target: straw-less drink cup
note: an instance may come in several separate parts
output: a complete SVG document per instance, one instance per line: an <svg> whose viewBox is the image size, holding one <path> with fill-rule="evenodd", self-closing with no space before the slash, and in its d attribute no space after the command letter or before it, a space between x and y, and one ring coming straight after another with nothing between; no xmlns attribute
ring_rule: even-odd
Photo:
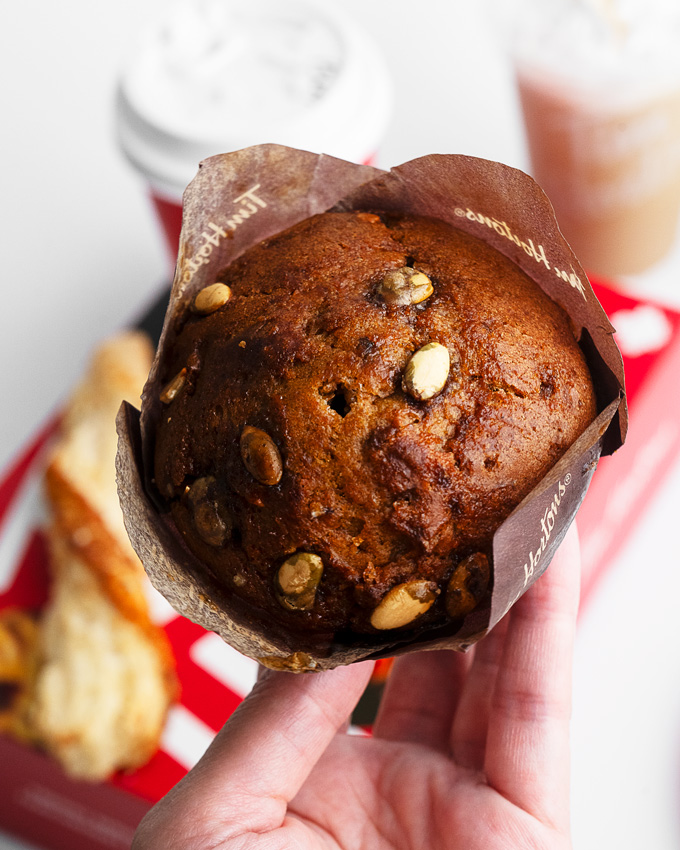
<svg viewBox="0 0 680 850"><path fill-rule="evenodd" d="M512 35L513 54L533 174L554 205L560 227L587 271L611 278L645 272L668 253L676 237L680 199L680 4L666 0L525 0Z"/></svg>
<svg viewBox="0 0 680 850"><path fill-rule="evenodd" d="M181 193L194 176L200 161L209 156L263 142L276 142L366 164L374 159L390 116L392 99L391 82L379 52L358 24L339 13L331 4L296 0L251 0L246 4L229 0L195 0L174 6L167 17L147 32L121 78L117 101L117 129L123 152L148 183L173 259L177 250L181 221Z"/></svg>

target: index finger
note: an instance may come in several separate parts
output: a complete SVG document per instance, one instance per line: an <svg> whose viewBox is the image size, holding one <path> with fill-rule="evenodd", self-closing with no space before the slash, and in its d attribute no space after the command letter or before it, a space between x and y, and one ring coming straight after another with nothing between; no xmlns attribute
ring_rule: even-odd
<svg viewBox="0 0 680 850"><path fill-rule="evenodd" d="M511 612L507 635L491 706L487 742L485 768L488 782L508 799L546 824L567 832L569 820L569 727L571 711L572 663L576 617L578 609L580 577L580 551L575 526L572 526L546 572L515 605Z"/></svg>

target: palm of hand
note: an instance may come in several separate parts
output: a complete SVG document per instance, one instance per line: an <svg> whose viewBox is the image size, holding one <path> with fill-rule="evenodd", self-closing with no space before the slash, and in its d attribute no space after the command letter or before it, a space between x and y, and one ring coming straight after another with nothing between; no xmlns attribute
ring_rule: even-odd
<svg viewBox="0 0 680 850"><path fill-rule="evenodd" d="M443 651L407 656L396 662L371 739L347 735L342 727L368 680L371 665L360 664L319 675L267 674L227 724L197 767L145 818L132 850L245 850L392 850L525 850L565 850L569 849L568 770L571 653L578 594L578 543L566 541L548 572L520 601L502 623L467 655Z"/></svg>
<svg viewBox="0 0 680 850"><path fill-rule="evenodd" d="M483 773L457 765L445 755L417 744L348 738L334 746L319 771L288 808L288 816L278 834L276 847L306 850L364 848L414 850L505 850L520 847L568 848L568 842L560 832L517 806L486 783Z"/></svg>

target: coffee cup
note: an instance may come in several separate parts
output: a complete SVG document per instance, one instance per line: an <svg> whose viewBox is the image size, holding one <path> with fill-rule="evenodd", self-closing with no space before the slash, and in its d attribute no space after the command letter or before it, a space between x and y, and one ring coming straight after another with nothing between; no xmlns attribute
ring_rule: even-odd
<svg viewBox="0 0 680 850"><path fill-rule="evenodd" d="M613 279L645 273L668 254L676 239L680 201L680 50L680 7L677 3L649 0L624 3L619 0L525 0L511 32L512 53L533 176L551 199L562 231L588 272Z"/></svg>
<svg viewBox="0 0 680 850"><path fill-rule="evenodd" d="M271 141L365 164L374 161L391 114L392 100L391 80L379 51L361 26L330 4L298 0L250 0L246 5L229 0L186 0L173 6L167 16L151 25L141 38L121 76L117 93L116 120L119 143L125 156L146 182L172 258L176 256L181 225L182 193L205 157Z"/></svg>

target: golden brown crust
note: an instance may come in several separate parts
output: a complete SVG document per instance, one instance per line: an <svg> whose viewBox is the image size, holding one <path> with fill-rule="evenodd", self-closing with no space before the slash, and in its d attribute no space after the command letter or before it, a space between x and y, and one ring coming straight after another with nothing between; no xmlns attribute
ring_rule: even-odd
<svg viewBox="0 0 680 850"><path fill-rule="evenodd" d="M174 657L165 632L152 622L145 587L147 579L140 561L131 549L126 551L115 536L109 531L101 514L96 512L83 494L75 489L72 482L64 476L58 463L52 462L46 470L45 481L46 494L53 513L53 537L61 539L69 548L73 555L86 564L98 581L101 591L126 619L138 626L154 644L160 656L164 658L167 669L174 670ZM57 581L60 568L58 560L52 560L51 567Z"/></svg>
<svg viewBox="0 0 680 850"><path fill-rule="evenodd" d="M390 591L406 582L435 582L437 599L418 619L418 626L445 621L445 586L462 560L477 552L489 554L493 531L593 419L595 402L590 375L564 313L514 264L485 244L441 222L406 216L336 213L313 217L251 249L217 277L231 288L230 301L205 317L188 311L176 318L174 342L162 353L160 381L163 386L185 369L181 389L163 404L165 413L156 432L155 479L185 542L218 582L285 630L308 634L374 633L370 616ZM284 561L296 551L320 556L325 564L312 609L292 610L277 598L276 574ZM435 341L449 352L445 386L415 396L403 375L414 354ZM432 294L387 303L380 291L387 273L412 266L432 280ZM254 475L252 460L244 461L241 438L248 427L264 433L282 461L281 476ZM200 525L211 515L220 525L220 536L201 534L191 493L195 482L207 478L212 482L202 507Z"/></svg>
<svg viewBox="0 0 680 850"><path fill-rule="evenodd" d="M48 536L50 555L55 572L50 601L41 618L38 652L38 671L30 686L29 699L23 706L24 718L40 743L58 759L69 775L94 781L104 779L119 769L132 769L146 763L157 749L169 702L175 697L175 679L155 641L149 639L149 632L127 618L101 589L97 574L53 527Z"/></svg>
<svg viewBox="0 0 680 850"><path fill-rule="evenodd" d="M59 435L46 469L45 488L56 534L68 543L73 552L97 577L102 591L125 617L139 626L154 643L169 669L174 669L174 659L164 631L151 622L146 591L147 579L142 566L130 543L122 521L115 479L115 456L117 444L115 417L122 400L137 401L151 364L153 349L148 337L140 332L127 330L103 342L94 353L86 373L75 390L64 411Z"/></svg>
<svg viewBox="0 0 680 850"><path fill-rule="evenodd" d="M117 335L106 341L96 350L85 374L69 400L63 413L59 435L48 464L55 485L51 492L55 514L60 517L66 533L73 534L86 525L92 514L97 515L99 523L118 544L119 551L136 563L136 557L126 534L116 496L115 472L116 434L111 425L122 399L137 403L153 354L153 349L147 336L141 332L129 331ZM83 500L90 507L86 517L80 518L79 513ZM73 503L72 493L80 494L80 502ZM62 498L67 501L62 511L61 505ZM68 491L61 482L69 483Z"/></svg>
<svg viewBox="0 0 680 850"><path fill-rule="evenodd" d="M55 756L70 776L99 781L119 769L130 769L145 763L157 749L169 704L178 696L175 663L167 635L151 619L147 592L152 592L143 569L124 531L115 482L115 416L122 399L137 399L151 363L152 347L146 335L129 331L107 341L96 351L88 371L68 402L45 475L45 491L51 518L48 536L52 580L50 598L35 627L31 654L23 656L24 676L6 718L6 729L19 738L36 742Z"/></svg>
<svg viewBox="0 0 680 850"><path fill-rule="evenodd" d="M46 471L45 486L48 501L52 509L56 533L69 543L73 551L87 563L100 580L103 590L117 607L130 619L146 626L149 621L148 606L140 581L139 562L123 549L107 528L101 515L95 512L82 493L75 489L72 482L63 473L58 464L52 462Z"/></svg>
<svg viewBox="0 0 680 850"><path fill-rule="evenodd" d="M27 721L26 715L29 698L28 691L36 673L39 627L35 614L15 607L11 607L0 611L0 731L27 742L35 741L35 731Z"/></svg>

